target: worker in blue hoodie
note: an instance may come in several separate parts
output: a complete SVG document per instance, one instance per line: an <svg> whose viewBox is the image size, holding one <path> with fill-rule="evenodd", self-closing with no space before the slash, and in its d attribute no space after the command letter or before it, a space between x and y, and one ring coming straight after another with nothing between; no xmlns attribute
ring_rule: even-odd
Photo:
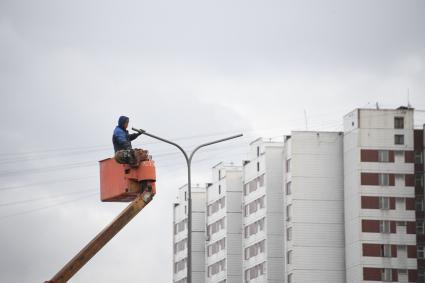
<svg viewBox="0 0 425 283"><path fill-rule="evenodd" d="M142 161L147 159L147 152L143 150L133 149L131 143L131 142L144 132L141 132L130 134L127 130L129 122L129 118L125 116L119 116L118 124L114 130L112 139L115 153L115 158L118 163L124 164L128 164L133 166L137 166Z"/></svg>

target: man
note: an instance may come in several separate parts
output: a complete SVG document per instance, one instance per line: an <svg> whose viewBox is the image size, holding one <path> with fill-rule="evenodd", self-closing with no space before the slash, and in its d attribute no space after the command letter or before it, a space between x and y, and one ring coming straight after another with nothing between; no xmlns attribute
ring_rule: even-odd
<svg viewBox="0 0 425 283"><path fill-rule="evenodd" d="M129 134L127 130L129 122L129 118L125 116L119 116L118 124L114 130L112 139L115 153L115 160L119 163L124 164L128 164L134 167L137 167L141 161L148 159L147 152L143 150L136 149L132 149L131 141L135 139L143 133L141 131L137 133Z"/></svg>

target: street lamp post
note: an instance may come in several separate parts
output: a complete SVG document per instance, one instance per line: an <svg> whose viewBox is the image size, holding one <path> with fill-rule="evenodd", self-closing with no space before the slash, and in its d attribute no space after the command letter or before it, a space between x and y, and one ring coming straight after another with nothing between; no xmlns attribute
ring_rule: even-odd
<svg viewBox="0 0 425 283"><path fill-rule="evenodd" d="M187 248L188 252L187 261L187 283L192 283L192 234L191 236L192 228L192 208L191 185L191 165L194 154L200 149L204 147L222 142L233 139L243 136L242 134L235 135L225 138L217 140L202 144L198 146L192 151L189 156L184 149L179 145L173 142L168 140L149 133L143 130L139 130L134 128L131 129L153 138L164 142L172 145L176 147L181 151L185 158L187 165L188 187L188 218L187 227L188 231L187 242Z"/></svg>

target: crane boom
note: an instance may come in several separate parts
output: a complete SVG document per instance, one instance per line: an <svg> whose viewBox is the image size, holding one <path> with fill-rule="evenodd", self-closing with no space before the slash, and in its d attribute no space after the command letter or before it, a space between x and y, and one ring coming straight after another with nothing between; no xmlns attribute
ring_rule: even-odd
<svg viewBox="0 0 425 283"><path fill-rule="evenodd" d="M117 217L94 238L75 256L50 280L45 283L61 283L66 282L71 278L100 250L124 227L152 200L154 194L151 190L147 190L134 199Z"/></svg>

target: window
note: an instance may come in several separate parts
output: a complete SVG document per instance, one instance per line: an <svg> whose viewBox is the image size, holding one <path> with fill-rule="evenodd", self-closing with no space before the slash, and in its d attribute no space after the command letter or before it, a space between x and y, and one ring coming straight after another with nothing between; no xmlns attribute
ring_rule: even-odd
<svg viewBox="0 0 425 283"><path fill-rule="evenodd" d="M260 148L261 147L257 146L257 157L261 156L260 155Z"/></svg>
<svg viewBox="0 0 425 283"><path fill-rule="evenodd" d="M244 196L248 195L249 193L249 184L247 183L245 184L244 185Z"/></svg>
<svg viewBox="0 0 425 283"><path fill-rule="evenodd" d="M244 215L247 216L256 212L256 211L265 207L265 196L263 196L245 205L244 210Z"/></svg>
<svg viewBox="0 0 425 283"><path fill-rule="evenodd" d="M403 184L405 180L405 176L402 174L396 174L395 177L395 183L399 185Z"/></svg>
<svg viewBox="0 0 425 283"><path fill-rule="evenodd" d="M400 254L405 254L406 250L407 250L407 246L405 245L397 245L397 252L398 254L402 253Z"/></svg>
<svg viewBox="0 0 425 283"><path fill-rule="evenodd" d="M186 202L187 199L187 192L184 192L184 198Z"/></svg>
<svg viewBox="0 0 425 283"><path fill-rule="evenodd" d="M184 209L186 215L187 213L187 206L185 204Z"/></svg>
<svg viewBox="0 0 425 283"><path fill-rule="evenodd" d="M380 223L380 233L390 233L390 221L386 220L381 220Z"/></svg>
<svg viewBox="0 0 425 283"><path fill-rule="evenodd" d="M218 200L215 201L207 206L207 215L210 216L212 215L221 209L225 208L225 197L223 197Z"/></svg>
<svg viewBox="0 0 425 283"><path fill-rule="evenodd" d="M252 279L254 279L265 274L266 270L266 266L264 261L263 263L256 265L246 270L245 271L245 282L249 282Z"/></svg>
<svg viewBox="0 0 425 283"><path fill-rule="evenodd" d="M291 159L287 159L286 164L286 172L290 172L291 168Z"/></svg>
<svg viewBox="0 0 425 283"><path fill-rule="evenodd" d="M423 199L416 199L415 204L415 210L418 211L422 212L424 209L424 203Z"/></svg>
<svg viewBox="0 0 425 283"><path fill-rule="evenodd" d="M181 251L185 249L187 244L187 239L184 239L174 244L174 254L176 254Z"/></svg>
<svg viewBox="0 0 425 283"><path fill-rule="evenodd" d="M258 220L253 223L249 225L244 228L245 229L244 234L245 232L245 238L249 238L251 235L255 235L256 234L260 231L262 231L264 230L265 218L261 218L263 219Z"/></svg>
<svg viewBox="0 0 425 283"><path fill-rule="evenodd" d="M400 276L405 277L403 276L408 276L408 274L407 269L399 269L398 272L398 276ZM401 282L406 282L404 281L403 281Z"/></svg>
<svg viewBox="0 0 425 283"><path fill-rule="evenodd" d="M403 129L404 127L404 117L395 117L394 120L394 128L397 129Z"/></svg>
<svg viewBox="0 0 425 283"><path fill-rule="evenodd" d="M389 162L389 151L387 150L379 150L378 153L378 161L381 162Z"/></svg>
<svg viewBox="0 0 425 283"><path fill-rule="evenodd" d="M396 135L394 136L395 140L395 144L398 145L404 145L404 135Z"/></svg>
<svg viewBox="0 0 425 283"><path fill-rule="evenodd" d="M391 209L390 208L390 198L388 197L380 197L379 199L379 203L380 209L385 210Z"/></svg>
<svg viewBox="0 0 425 283"><path fill-rule="evenodd" d="M391 245L385 244L387 245L381 245L381 257L391 257Z"/></svg>
<svg viewBox="0 0 425 283"><path fill-rule="evenodd" d="M288 251L287 254L287 264L292 264L293 262L293 251Z"/></svg>
<svg viewBox="0 0 425 283"><path fill-rule="evenodd" d="M290 283L292 283L292 278L293 274L288 274L288 278L287 282Z"/></svg>
<svg viewBox="0 0 425 283"><path fill-rule="evenodd" d="M406 227L407 225L406 221L398 221L396 225L399 227Z"/></svg>
<svg viewBox="0 0 425 283"><path fill-rule="evenodd" d="M382 268L381 279L382 281L387 282L391 282L392 280L392 270L388 268L384 268L383 270Z"/></svg>
<svg viewBox="0 0 425 283"><path fill-rule="evenodd" d="M292 239L292 227L288 227L290 228L287 228L287 241L291 241Z"/></svg>
<svg viewBox="0 0 425 283"><path fill-rule="evenodd" d="M414 154L415 164L423 164L423 156L422 152L416 152L416 150Z"/></svg>
<svg viewBox="0 0 425 283"><path fill-rule="evenodd" d="M219 185L218 188L218 193L221 194L221 185Z"/></svg>
<svg viewBox="0 0 425 283"><path fill-rule="evenodd" d="M207 226L207 235L210 236L216 233L225 228L225 217L222 218Z"/></svg>
<svg viewBox="0 0 425 283"><path fill-rule="evenodd" d="M389 184L389 174L379 174L379 185L384 186L388 186Z"/></svg>
<svg viewBox="0 0 425 283"><path fill-rule="evenodd" d="M265 240L263 240L259 242L252 245L244 249L245 260L247 260L251 258L256 256L261 253L264 253L265 249Z"/></svg>
<svg viewBox="0 0 425 283"><path fill-rule="evenodd" d="M418 245L417 248L417 258L420 259L424 259L425 257L425 253L424 246L422 246Z"/></svg>
<svg viewBox="0 0 425 283"><path fill-rule="evenodd" d="M257 183L255 178L254 181L253 179L250 183L249 181L249 193L253 192L257 190Z"/></svg>
<svg viewBox="0 0 425 283"><path fill-rule="evenodd" d="M423 177L424 177L423 173L415 173L415 186L422 187L424 186L424 181Z"/></svg>
<svg viewBox="0 0 425 283"><path fill-rule="evenodd" d="M287 182L289 183L286 183L286 195L291 195L291 182Z"/></svg>
<svg viewBox="0 0 425 283"><path fill-rule="evenodd" d="M187 219L185 219L175 224L174 229L175 234L177 234L182 231L186 229L187 225Z"/></svg>
<svg viewBox="0 0 425 283"><path fill-rule="evenodd" d="M260 170L260 164L261 163L257 162L257 172L261 171Z"/></svg>
<svg viewBox="0 0 425 283"><path fill-rule="evenodd" d="M210 277L220 272L225 270L226 263L225 259L223 259L209 266L208 267L208 271L207 276Z"/></svg>
<svg viewBox="0 0 425 283"><path fill-rule="evenodd" d="M290 221L291 220L292 212L292 205L289 205L286 207L287 221Z"/></svg>
<svg viewBox="0 0 425 283"><path fill-rule="evenodd" d="M259 188L264 186L265 177L263 173L262 175L261 175L257 177L245 184L244 193L244 195L247 195L255 191Z"/></svg>
<svg viewBox="0 0 425 283"><path fill-rule="evenodd" d="M218 179L221 180L221 170L218 170Z"/></svg>
<svg viewBox="0 0 425 283"><path fill-rule="evenodd" d="M257 190L257 183L256 179L253 179L253 180L246 184L246 189L247 189L246 194L247 196L250 192L251 193Z"/></svg>
<svg viewBox="0 0 425 283"><path fill-rule="evenodd" d="M225 249L225 238L223 238L215 242L210 245L207 246L207 253L208 257L209 257Z"/></svg>
<svg viewBox="0 0 425 283"><path fill-rule="evenodd" d="M425 270L423 269L418 269L418 283L425 283Z"/></svg>
<svg viewBox="0 0 425 283"><path fill-rule="evenodd" d="M177 273L186 268L186 263L187 259L185 258L179 261L174 264L174 273Z"/></svg>
<svg viewBox="0 0 425 283"><path fill-rule="evenodd" d="M264 185L264 174L260 175L262 176L257 177L258 182L258 186L260 187L263 187Z"/></svg>
<svg viewBox="0 0 425 283"><path fill-rule="evenodd" d="M419 235L423 235L425 230L424 223L425 222L421 220L417 220L416 225L416 234Z"/></svg>

